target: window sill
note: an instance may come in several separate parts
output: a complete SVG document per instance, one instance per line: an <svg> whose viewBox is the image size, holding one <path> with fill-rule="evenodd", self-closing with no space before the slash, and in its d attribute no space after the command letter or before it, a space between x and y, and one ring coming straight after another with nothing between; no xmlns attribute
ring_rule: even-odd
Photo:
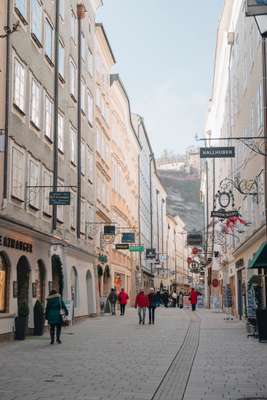
<svg viewBox="0 0 267 400"><path fill-rule="evenodd" d="M31 124L33 128L39 132L40 132L40 127L39 127L31 120L30 119L30 124Z"/></svg>
<svg viewBox="0 0 267 400"><path fill-rule="evenodd" d="M50 137L45 134L44 134L46 141L50 143L51 145L53 142L53 141Z"/></svg>
<svg viewBox="0 0 267 400"><path fill-rule="evenodd" d="M77 103L77 100L74 94L71 93L70 96L75 103Z"/></svg>
<svg viewBox="0 0 267 400"><path fill-rule="evenodd" d="M16 110L17 111L23 116L27 115L25 113L17 104L13 102L13 105Z"/></svg>
<svg viewBox="0 0 267 400"><path fill-rule="evenodd" d="M46 54L45 53L45 58L48 63L51 67L54 67L54 64L50 57Z"/></svg>
<svg viewBox="0 0 267 400"><path fill-rule="evenodd" d="M76 167L76 163L72 161L71 160L71 164L75 169Z"/></svg>
<svg viewBox="0 0 267 400"><path fill-rule="evenodd" d="M5 313L0 312L0 319L4 319L15 318L16 316L16 314L11 314L4 312Z"/></svg>
<svg viewBox="0 0 267 400"><path fill-rule="evenodd" d="M41 48L43 47L41 43L35 34L32 32L31 35L33 40L38 47Z"/></svg>
<svg viewBox="0 0 267 400"><path fill-rule="evenodd" d="M19 201L21 203L25 202L24 201L24 200L12 194L11 193L11 198L14 200Z"/></svg>
<svg viewBox="0 0 267 400"><path fill-rule="evenodd" d="M58 151L61 156L64 156L64 150L58 148Z"/></svg>
<svg viewBox="0 0 267 400"><path fill-rule="evenodd" d="M63 85L64 83L65 85L65 80L63 76L59 73L59 79Z"/></svg>
<svg viewBox="0 0 267 400"><path fill-rule="evenodd" d="M32 204L29 204L29 208L34 211L37 212L41 209L39 207Z"/></svg>
<svg viewBox="0 0 267 400"><path fill-rule="evenodd" d="M28 25L28 23L26 19L17 7L15 7L15 11L18 16L24 25Z"/></svg>
<svg viewBox="0 0 267 400"><path fill-rule="evenodd" d="M51 218L52 216L53 215L47 212L43 211L43 215L46 217Z"/></svg>

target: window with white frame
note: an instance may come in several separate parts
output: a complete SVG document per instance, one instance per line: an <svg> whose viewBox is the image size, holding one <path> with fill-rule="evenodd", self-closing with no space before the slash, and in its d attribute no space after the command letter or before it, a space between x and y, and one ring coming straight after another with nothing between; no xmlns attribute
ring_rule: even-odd
<svg viewBox="0 0 267 400"><path fill-rule="evenodd" d="M48 169L43 169L43 180L42 180L44 188L43 189L43 213L47 215L47 216L51 216L52 214L52 207L53 206L49 205L49 194L52 189L53 178L52 173L47 170Z"/></svg>
<svg viewBox="0 0 267 400"><path fill-rule="evenodd" d="M59 0L59 14L62 20L64 20L65 12L65 0Z"/></svg>
<svg viewBox="0 0 267 400"><path fill-rule="evenodd" d="M42 20L42 8L40 3L39 0L31 0L32 7L31 8L31 30L32 34L36 40L40 43L42 42L42 25L43 27Z"/></svg>
<svg viewBox="0 0 267 400"><path fill-rule="evenodd" d="M59 222L63 223L64 219L64 206L60 205L62 206L57 206L57 219ZM58 188L59 192L60 190L64 190L64 181L60 179L58 181Z"/></svg>
<svg viewBox="0 0 267 400"><path fill-rule="evenodd" d="M86 108L85 104L86 98L86 89L85 82L82 78L81 83L81 110L85 113Z"/></svg>
<svg viewBox="0 0 267 400"><path fill-rule="evenodd" d="M63 154L64 152L64 116L60 113L58 113L58 148Z"/></svg>
<svg viewBox="0 0 267 400"><path fill-rule="evenodd" d="M45 20L45 53L46 55L49 59L51 62L53 59L53 28L51 24L47 18Z"/></svg>
<svg viewBox="0 0 267 400"><path fill-rule="evenodd" d="M87 98L88 103L87 106L87 115L88 121L92 127L93 125L93 107L94 109L93 97L90 91L88 89Z"/></svg>
<svg viewBox="0 0 267 400"><path fill-rule="evenodd" d="M75 64L73 60L71 58L70 63L70 93L75 99L76 97L76 81L77 69Z"/></svg>
<svg viewBox="0 0 267 400"><path fill-rule="evenodd" d="M70 25L71 31L71 37L76 44L76 25L77 21L76 16L73 10L71 12L71 21L70 23L71 27Z"/></svg>
<svg viewBox="0 0 267 400"><path fill-rule="evenodd" d="M64 66L65 68L64 58L65 52L63 43L60 39L59 41L59 52L58 67L58 71L61 77L64 79Z"/></svg>
<svg viewBox="0 0 267 400"><path fill-rule="evenodd" d="M84 141L82 141L81 144L81 172L84 176L85 175L85 171L86 159L86 147Z"/></svg>
<svg viewBox="0 0 267 400"><path fill-rule="evenodd" d="M47 94L45 94L45 106L44 126L44 132L46 137L49 138L50 141L52 141L53 125L53 102Z"/></svg>
<svg viewBox="0 0 267 400"><path fill-rule="evenodd" d="M85 234L86 219L85 221L86 217L86 203L84 199L81 199L81 223L80 227L81 233Z"/></svg>
<svg viewBox="0 0 267 400"><path fill-rule="evenodd" d="M75 192L72 192L71 195L70 216L70 225L72 229L75 229L76 227L76 206L77 196Z"/></svg>
<svg viewBox="0 0 267 400"><path fill-rule="evenodd" d="M94 168L93 161L93 154L89 147L88 146L87 155L87 163L88 169L87 174L88 172L88 178L90 182L93 182L94 175L94 171L93 166Z"/></svg>
<svg viewBox="0 0 267 400"><path fill-rule="evenodd" d="M39 189L40 183L40 166L38 162L33 160L34 159L29 159L28 167L29 169L29 186L30 186L28 194L29 198L29 205L35 209L39 209L40 207L40 187Z"/></svg>
<svg viewBox="0 0 267 400"><path fill-rule="evenodd" d="M13 101L16 106L23 112L25 111L25 96L26 74L26 69L23 63L20 61L15 57L14 60L14 84Z"/></svg>
<svg viewBox="0 0 267 400"><path fill-rule="evenodd" d="M88 57L87 59L88 71L91 76L93 76L93 55L89 47L88 49L88 53L87 57Z"/></svg>
<svg viewBox="0 0 267 400"><path fill-rule="evenodd" d="M26 19L27 15L27 0L16 0L15 4L15 8L21 16L25 19Z"/></svg>
<svg viewBox="0 0 267 400"><path fill-rule="evenodd" d="M16 148L17 147L12 147L12 180L11 195L17 199L21 201L24 201L25 184L25 155L23 151Z"/></svg>
<svg viewBox="0 0 267 400"><path fill-rule="evenodd" d="M257 115L258 129L260 129L263 125L263 103L262 88L262 84L260 84L257 91Z"/></svg>
<svg viewBox="0 0 267 400"><path fill-rule="evenodd" d="M38 128L40 128L40 115L41 95L41 88L39 84L36 79L32 76L31 79L31 103L30 101L31 107L30 118L32 123Z"/></svg>
<svg viewBox="0 0 267 400"><path fill-rule="evenodd" d="M86 51L85 36L83 32L81 34L81 56L84 62L85 60L86 62Z"/></svg>
<svg viewBox="0 0 267 400"><path fill-rule="evenodd" d="M93 236L94 224L95 220L94 211L94 207L89 203L87 203L86 220L86 227L87 237L92 238Z"/></svg>
<svg viewBox="0 0 267 400"><path fill-rule="evenodd" d="M77 150L76 152L77 146L77 134L73 127L71 127L70 130L70 154L71 162L75 165L76 165L77 159Z"/></svg>

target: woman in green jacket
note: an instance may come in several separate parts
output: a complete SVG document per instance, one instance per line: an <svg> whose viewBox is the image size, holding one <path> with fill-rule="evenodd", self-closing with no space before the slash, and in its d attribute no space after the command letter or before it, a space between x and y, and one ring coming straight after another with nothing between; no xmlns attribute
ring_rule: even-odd
<svg viewBox="0 0 267 400"><path fill-rule="evenodd" d="M56 290L52 290L49 294L47 301L45 316L48 321L50 328L51 344L54 344L55 332L56 329L56 340L58 344L62 343L60 339L62 323L63 323L63 319L62 310L64 311L65 315L68 315L68 311L65 304L61 298L61 296Z"/></svg>

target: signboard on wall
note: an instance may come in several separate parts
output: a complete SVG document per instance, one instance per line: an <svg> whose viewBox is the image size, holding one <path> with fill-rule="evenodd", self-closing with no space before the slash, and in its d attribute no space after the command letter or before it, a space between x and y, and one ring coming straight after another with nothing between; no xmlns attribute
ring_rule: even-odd
<svg viewBox="0 0 267 400"><path fill-rule="evenodd" d="M267 15L267 0L246 0L246 16L252 16Z"/></svg>
<svg viewBox="0 0 267 400"><path fill-rule="evenodd" d="M235 147L204 147L200 148L200 158L234 158L235 156Z"/></svg>

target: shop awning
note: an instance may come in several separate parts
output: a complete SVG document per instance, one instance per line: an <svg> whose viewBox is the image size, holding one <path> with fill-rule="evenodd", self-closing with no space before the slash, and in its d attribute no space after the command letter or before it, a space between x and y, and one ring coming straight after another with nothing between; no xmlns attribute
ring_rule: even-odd
<svg viewBox="0 0 267 400"><path fill-rule="evenodd" d="M260 246L249 263L248 269L264 268L267 268L267 242L265 242L260 245Z"/></svg>

